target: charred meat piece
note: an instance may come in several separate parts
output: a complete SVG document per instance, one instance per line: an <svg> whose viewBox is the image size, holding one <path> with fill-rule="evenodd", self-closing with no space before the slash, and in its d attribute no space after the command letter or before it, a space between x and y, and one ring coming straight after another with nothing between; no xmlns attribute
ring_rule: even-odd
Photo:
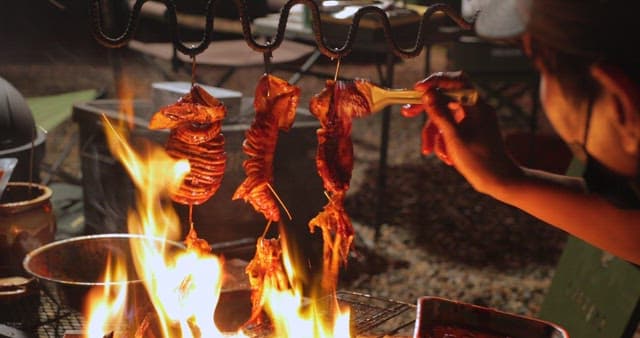
<svg viewBox="0 0 640 338"><path fill-rule="evenodd" d="M266 74L261 77L256 89L254 102L255 118L250 128L246 132L242 150L250 157L242 163L247 177L237 189L232 199L242 199L249 203L269 221L279 221L281 216L278 206L269 186L273 181L273 162L279 131L288 131L293 124L300 95L300 89L275 76Z"/></svg>
<svg viewBox="0 0 640 338"><path fill-rule="evenodd" d="M209 95L201 86L194 85L189 93L182 97L176 103L163 107L153 115L149 124L149 129L170 129L171 133L165 147L170 156L177 159L188 159L191 170L186 176L178 190L171 192L171 198L176 202L189 205L198 205L207 201L220 187L226 163L226 154L224 150L224 137L221 132L222 121L226 115L226 109L222 102Z"/></svg>
<svg viewBox="0 0 640 338"><path fill-rule="evenodd" d="M321 128L317 130L318 145L316 155L316 162L318 173L329 198L329 202L319 214L308 223L312 233L316 227L322 229L323 239L325 281L322 283L326 286L334 285L340 263L345 263L352 243L354 231L350 220L344 208L344 197L349 187L353 166L353 146L351 138L352 124L352 117L361 117L370 115L370 102L367 94L357 87L369 85L366 81L356 80L355 82L327 81L325 88L311 99L310 106L310 111L320 122Z"/></svg>
<svg viewBox="0 0 640 338"><path fill-rule="evenodd" d="M257 242L255 255L246 268L246 272L248 276L252 292L251 298L252 302L252 313L250 322L260 322L262 310L266 300L264 291L267 289L286 290L290 288L286 272L283 264L281 243L280 239L268 239L261 237Z"/></svg>

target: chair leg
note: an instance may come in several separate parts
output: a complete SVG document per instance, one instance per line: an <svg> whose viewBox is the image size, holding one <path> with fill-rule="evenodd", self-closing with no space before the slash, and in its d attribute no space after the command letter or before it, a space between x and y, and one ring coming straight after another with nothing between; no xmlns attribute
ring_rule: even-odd
<svg viewBox="0 0 640 338"><path fill-rule="evenodd" d="M56 177L62 178L65 182L77 185L80 185L81 183L79 179L68 173L61 170L61 166L70 154L73 148L76 144L77 136L72 134L68 134L64 142L64 148L59 156L51 166L44 168L48 175L46 178L42 179L42 185L48 185L55 175Z"/></svg>
<svg viewBox="0 0 640 338"><path fill-rule="evenodd" d="M374 241L377 243L380 238L380 232L385 216L385 207L386 209L385 197L387 186L387 175L386 171L387 167L387 160L391 119L391 107L386 107L383 112L382 117L381 136L380 143L378 169L377 190L377 194L375 224ZM381 85L391 88L393 86L394 78L394 68L395 56L390 53L387 55L386 66L386 74L380 73Z"/></svg>
<svg viewBox="0 0 640 338"><path fill-rule="evenodd" d="M301 79L301 75L307 73L310 69L317 61L322 54L319 50L320 49L316 49L309 57L297 71L289 78L288 82L291 84L295 84Z"/></svg>
<svg viewBox="0 0 640 338"><path fill-rule="evenodd" d="M216 84L216 87L222 87L224 83L229 80L235 71L236 69L236 67L229 67L231 68L227 69L220 79L218 81Z"/></svg>
<svg viewBox="0 0 640 338"><path fill-rule="evenodd" d="M168 81L175 81L175 77L168 72L160 65L158 63L155 58L145 54L139 53L142 57L143 60L152 67L162 74L163 78Z"/></svg>

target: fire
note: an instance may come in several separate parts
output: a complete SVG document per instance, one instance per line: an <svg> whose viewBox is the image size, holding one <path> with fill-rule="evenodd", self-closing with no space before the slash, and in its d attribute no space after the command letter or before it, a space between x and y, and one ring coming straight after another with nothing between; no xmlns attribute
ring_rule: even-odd
<svg viewBox="0 0 640 338"><path fill-rule="evenodd" d="M103 279L104 283L104 287L91 289L87 297L86 314L88 319L87 324L87 338L102 337L115 328L117 324L123 322L124 318L125 302L127 295L127 288L125 283L127 279L126 268L123 263L117 260L112 264L111 255L107 259L106 268Z"/></svg>
<svg viewBox="0 0 640 338"><path fill-rule="evenodd" d="M221 289L224 262L215 255L197 250L187 249L176 252L167 245L158 245L164 241L145 241L131 241L135 268L143 282L155 312L153 336L174 337L230 337L227 333L220 332L213 320ZM105 128L110 150L122 163L136 186L136 205L128 214L128 229L130 233L156 239L177 240L181 237L180 221L169 198L169 191L177 188L189 169L189 161L172 159L162 148L147 145L143 152L139 153L127 141L125 129L115 127L105 118ZM289 246L285 244L283 248L283 262L291 288L287 290L279 290L269 285L264 286L264 309L274 329L273 337L320 338L350 338L349 309L341 309L335 297L335 289L331 291L332 297L304 297L300 264L296 264ZM126 288L122 288L115 298L112 291L90 298L91 305L87 317L91 318L89 335L101 337L109 332L110 322L126 320L121 315L126 296ZM118 269L107 275L105 280L127 280ZM146 326L138 324L136 337L146 335L138 331ZM235 333L233 337L247 337L242 333Z"/></svg>
<svg viewBox="0 0 640 338"><path fill-rule="evenodd" d="M179 240L180 234L180 223L179 218L168 197L168 191L177 187L189 170L189 164L187 160L176 160L172 158L161 148L147 144L144 152L140 154L133 149L126 140L126 128L117 129L105 118L105 129L110 150L121 162L129 174L136 188L137 202L135 210L130 210L128 217L128 229L130 233L174 240Z"/></svg>
<svg viewBox="0 0 640 338"><path fill-rule="evenodd" d="M159 329L164 337L221 337L225 336L214 326L213 317L220 293L222 277L222 262L214 255L188 250L178 253L168 251L166 247L158 247L157 242L151 241L131 242L136 270L144 282L157 316ZM135 210L130 211L128 218L129 232L154 237L177 239L180 235L180 221L168 197L169 190L176 188L189 170L188 161L171 159L161 148L148 146L143 155L136 152L121 135L124 131L119 131L105 120L110 149L122 162L136 186L137 201Z"/></svg>
<svg viewBox="0 0 640 338"><path fill-rule="evenodd" d="M322 310L322 306L315 302L310 302L310 304L306 304L299 291L286 291L270 290L265 309L271 320L274 328L274 337L285 338L351 338L349 325L350 313L348 309L342 310L338 309L337 316L334 320L334 325L331 325L327 314Z"/></svg>
<svg viewBox="0 0 640 338"><path fill-rule="evenodd" d="M350 312L348 308L342 309L335 298L335 292L331 292L327 295L317 292L309 298L303 297L303 289L301 281L306 279L300 275L300 271L304 271L296 261L292 253L291 246L282 227L280 230L281 236L283 264L291 286L290 290L279 290L274 286L267 283L264 287L265 304L264 309L272 322L274 329L274 337L285 338L350 338Z"/></svg>
<svg viewBox="0 0 640 338"><path fill-rule="evenodd" d="M152 297L152 301L159 318L162 332L165 337L174 336L177 327L180 337L192 337L196 336L209 337L222 337L223 335L215 326L213 320L214 311L218 301L221 284L222 263L214 255L201 256L194 252L190 251L178 256L175 261L169 263L154 251L142 250L145 256L141 258L147 266L145 280L152 281L146 285Z"/></svg>

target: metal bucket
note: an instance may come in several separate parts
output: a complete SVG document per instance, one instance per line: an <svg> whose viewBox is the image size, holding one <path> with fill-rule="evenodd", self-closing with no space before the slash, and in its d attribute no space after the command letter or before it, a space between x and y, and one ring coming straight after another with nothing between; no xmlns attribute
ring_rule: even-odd
<svg viewBox="0 0 640 338"><path fill-rule="evenodd" d="M127 279L111 283L127 285L128 301L132 303L126 306L132 309L144 311L149 303L148 297L142 281L138 276L135 270L132 251L132 242L149 241L160 248L164 248L169 256L184 250L184 246L179 243L162 239L151 238L140 235L120 234L104 234L77 237L50 243L27 254L23 263L24 269L47 287L52 288L61 303L78 311L83 311L87 295L91 288L102 288L106 285L101 278L107 266L107 260L110 255L112 261L117 259L123 262L127 270Z"/></svg>

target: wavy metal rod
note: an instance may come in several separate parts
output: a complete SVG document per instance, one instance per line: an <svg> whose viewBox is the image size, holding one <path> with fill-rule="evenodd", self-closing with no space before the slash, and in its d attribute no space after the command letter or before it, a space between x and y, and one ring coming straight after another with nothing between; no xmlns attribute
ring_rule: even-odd
<svg viewBox="0 0 640 338"><path fill-rule="evenodd" d="M203 35L198 45L191 47L187 47L181 42L179 28L177 22L177 12L174 0L159 0L166 6L167 10L165 14L168 20L172 41L177 50L186 55L193 57L207 49L210 43L213 30L215 7L216 0L208 0L206 7L206 20ZM129 15L128 21L123 33L117 37L109 37L104 33L102 25L101 0L92 0L90 9L93 23L93 34L96 40L105 47L112 48L119 48L124 46L131 40L132 36L136 29L143 4L150 0L136 0Z"/></svg>
<svg viewBox="0 0 640 338"><path fill-rule="evenodd" d="M393 38L391 24L384 10L374 6L362 7L355 13L345 41L341 47L331 48L326 42L322 33L322 23L318 5L312 0L288 0L281 9L277 30L273 40L263 44L256 41L253 37L248 13L247 0L234 0L240 16L244 39L251 50L262 53L271 53L279 47L284 39L286 26L291 9L294 5L301 4L306 5L311 15L311 24L316 44L320 52L330 58L342 58L352 51L361 19L367 15L380 17L385 39L391 50L397 56L403 58L411 58L420 54L430 32L428 22L435 13L442 12L450 18L461 28L467 30L471 29L471 24L463 19L456 11L446 4L436 4L430 5L423 15L419 27L413 48L407 50L401 49ZM201 40L196 46L188 47L181 42L179 28L177 22L177 13L174 0L161 0L167 8L167 16L173 43L177 50L184 54L192 57L203 52L210 44L213 31L216 0L208 0L206 7L206 22ZM132 8L127 25L121 35L115 38L105 35L102 26L101 10L100 5L102 0L92 0L91 13L93 21L93 33L97 41L108 48L118 48L127 44L137 27L142 6L147 0L136 0Z"/></svg>

